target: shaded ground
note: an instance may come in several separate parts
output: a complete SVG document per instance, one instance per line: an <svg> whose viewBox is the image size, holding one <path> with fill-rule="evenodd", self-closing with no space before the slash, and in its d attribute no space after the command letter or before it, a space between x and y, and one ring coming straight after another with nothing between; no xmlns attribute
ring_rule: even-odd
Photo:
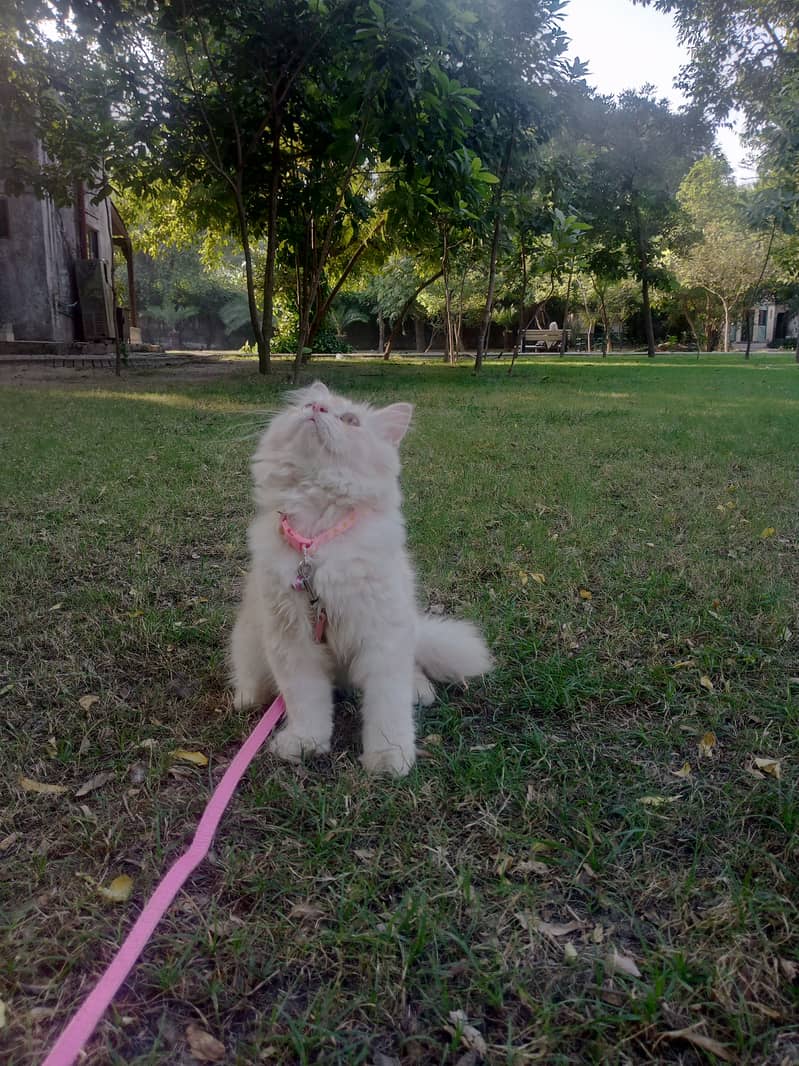
<svg viewBox="0 0 799 1066"><path fill-rule="evenodd" d="M213 851L168 915L91 1043L87 1063L189 1063L186 1026L193 1021L225 1043L229 1063L443 1063L702 1062L717 1052L733 1061L779 1065L799 1059L797 1015L797 648L799 376L787 355L755 358L658 356L657 360L537 357L508 370L492 362L478 381L469 370L409 362L316 360L311 372L359 397L416 402L416 427L404 446L406 514L426 602L482 621L498 656L497 672L470 691L446 690L419 722L427 757L404 783L371 781L353 760L354 708L344 705L337 755L297 770L261 757L236 796ZM165 869L189 840L203 803L253 719L230 709L223 651L245 559L244 534L250 510L247 464L259 427L285 385L259 379L250 364L209 364L219 377L183 380L149 372L69 378L0 389L0 515L4 529L0 573L0 751L6 788L0 800L0 997L7 1005L0 1057L15 1066L38 1063ZM97 891L123 873L134 880L131 899L113 905ZM43 796L20 786L20 775L67 791ZM172 757L177 748L207 754L206 768Z"/></svg>

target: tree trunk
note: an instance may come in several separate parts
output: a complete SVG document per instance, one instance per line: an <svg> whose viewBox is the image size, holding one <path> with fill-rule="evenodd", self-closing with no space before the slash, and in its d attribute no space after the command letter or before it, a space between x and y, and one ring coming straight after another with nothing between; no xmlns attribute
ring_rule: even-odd
<svg viewBox="0 0 799 1066"><path fill-rule="evenodd" d="M281 125L276 121L272 137L271 170L269 196L270 197L266 236L267 240L267 254L264 274L262 330L264 341L264 351L263 362L259 351L259 372L265 374L271 373L271 341L273 332L274 288L277 242L277 222L278 196L280 181L280 147Z"/></svg>
<svg viewBox="0 0 799 1066"><path fill-rule="evenodd" d="M561 359L565 355L567 328L567 323L569 312L572 282L574 269L574 257L572 257L567 284L567 290L565 304L563 314L563 323L560 347L560 355Z"/></svg>
<svg viewBox="0 0 799 1066"><path fill-rule="evenodd" d="M384 359L388 359L390 354L390 346L386 350L385 339L385 321L381 312L378 312L378 348L383 355Z"/></svg>
<svg viewBox="0 0 799 1066"><path fill-rule="evenodd" d="M259 359L259 372L265 375L268 371L269 365L268 355L264 341L264 335L255 297L255 288L252 257L246 213L240 191L238 189L235 198L241 238L245 261L245 271L249 314L256 342Z"/></svg>
<svg viewBox="0 0 799 1066"><path fill-rule="evenodd" d="M763 264L758 280L752 294L750 301L750 305L754 303L756 299L759 295L761 283L766 271L776 230L777 219L773 219L771 231ZM754 329L754 313L752 319L752 323L748 331L747 344L745 354L745 359L749 360L752 337Z"/></svg>
<svg viewBox="0 0 799 1066"><path fill-rule="evenodd" d="M445 306L444 311L444 331L445 341L443 361L453 365L455 361L454 355L455 351L454 330L452 315L452 294L449 283L449 250L447 233L445 229L443 241L442 271L444 283Z"/></svg>
<svg viewBox="0 0 799 1066"><path fill-rule="evenodd" d="M795 352L795 359L798 364L799 362L799 335L798 333Z"/></svg>
<svg viewBox="0 0 799 1066"><path fill-rule="evenodd" d="M642 272L642 299L644 320L647 342L647 352L649 358L655 358L655 349L654 334L650 301L649 288L649 281L645 272Z"/></svg>
<svg viewBox="0 0 799 1066"><path fill-rule="evenodd" d="M482 367L483 357L488 345L496 282L496 269L501 228L501 200L505 182L508 174L514 139L514 130L512 129L508 141L495 194L495 217L489 265L489 271L486 301L482 322L478 332L474 369L478 373Z"/></svg>
<svg viewBox="0 0 799 1066"><path fill-rule="evenodd" d="M725 353L729 352L729 343L730 321L729 308L726 301L722 300L724 312L723 343L723 350Z"/></svg>
<svg viewBox="0 0 799 1066"><path fill-rule="evenodd" d="M415 340L415 352L420 353L423 351L425 343L425 335L424 320L419 316L414 316Z"/></svg>
<svg viewBox="0 0 799 1066"><path fill-rule="evenodd" d="M527 284L527 266L526 255L523 242L523 238L520 232L520 255L522 278L521 291L519 301L519 318L516 344L514 345L513 356L511 364L511 369L515 360L523 346L523 341L525 325L525 311Z"/></svg>
<svg viewBox="0 0 799 1066"><path fill-rule="evenodd" d="M420 284L406 302L397 318L396 318L391 330L383 352L384 359L388 359L392 349L394 341L402 322L413 304L421 292L443 276L443 268Z"/></svg>

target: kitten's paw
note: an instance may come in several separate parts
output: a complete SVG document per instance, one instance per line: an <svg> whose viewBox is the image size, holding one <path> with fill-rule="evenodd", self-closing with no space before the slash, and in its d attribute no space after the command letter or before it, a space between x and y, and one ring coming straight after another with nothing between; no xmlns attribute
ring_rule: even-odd
<svg viewBox="0 0 799 1066"><path fill-rule="evenodd" d="M362 765L367 772L377 774L388 774L396 776L405 776L414 765L416 757L415 748L409 750L396 746L377 751L364 752L360 759Z"/></svg>
<svg viewBox="0 0 799 1066"><path fill-rule="evenodd" d="M259 693L254 689L236 688L234 692L234 707L238 710L244 710L256 706L259 702Z"/></svg>
<svg viewBox="0 0 799 1066"><path fill-rule="evenodd" d="M436 695L434 687L428 678L422 672L417 672L414 679L415 695L415 702L424 707L431 706L435 701Z"/></svg>
<svg viewBox="0 0 799 1066"><path fill-rule="evenodd" d="M301 761L302 757L328 753L330 749L330 739L303 735L294 731L288 725L278 733L270 743L268 747L270 752L283 760L296 763Z"/></svg>

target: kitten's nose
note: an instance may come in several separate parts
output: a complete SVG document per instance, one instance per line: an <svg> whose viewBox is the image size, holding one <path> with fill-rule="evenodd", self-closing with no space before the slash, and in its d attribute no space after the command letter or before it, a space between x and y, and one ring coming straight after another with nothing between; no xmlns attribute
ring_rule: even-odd
<svg viewBox="0 0 799 1066"><path fill-rule="evenodd" d="M327 413L328 408L322 404L314 401L311 405L313 413Z"/></svg>

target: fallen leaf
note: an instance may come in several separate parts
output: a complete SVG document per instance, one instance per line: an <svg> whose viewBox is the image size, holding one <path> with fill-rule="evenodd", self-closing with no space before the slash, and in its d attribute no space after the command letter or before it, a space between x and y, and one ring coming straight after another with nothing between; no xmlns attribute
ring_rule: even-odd
<svg viewBox="0 0 799 1066"><path fill-rule="evenodd" d="M0 852L7 850L19 839L20 834L17 832L11 832L0 841Z"/></svg>
<svg viewBox="0 0 799 1066"><path fill-rule="evenodd" d="M208 757L200 751L193 751L182 749L175 749L169 753L173 758L185 761L201 767L208 765Z"/></svg>
<svg viewBox="0 0 799 1066"><path fill-rule="evenodd" d="M131 877L123 874L114 878L108 886L98 886L97 892L104 898L113 902L124 902L128 900L131 894L133 886L133 882Z"/></svg>
<svg viewBox="0 0 799 1066"><path fill-rule="evenodd" d="M7 1020L7 1010L5 1002L0 998L0 1031L6 1026Z"/></svg>
<svg viewBox="0 0 799 1066"><path fill-rule="evenodd" d="M794 982L799 974L799 966L794 961L781 957L778 960L779 969L783 976L790 982Z"/></svg>
<svg viewBox="0 0 799 1066"><path fill-rule="evenodd" d="M640 978L642 974L632 956L621 954L615 948L607 955L606 962L611 973L622 973L631 976Z"/></svg>
<svg viewBox="0 0 799 1066"><path fill-rule="evenodd" d="M442 741L442 736L438 734L430 734L422 738L422 743L427 745L434 746L441 745Z"/></svg>
<svg viewBox="0 0 799 1066"><path fill-rule="evenodd" d="M139 743L138 747L145 748L151 750L156 747L157 741L153 738L147 738Z"/></svg>
<svg viewBox="0 0 799 1066"><path fill-rule="evenodd" d="M291 918L299 918L302 920L307 920L314 921L324 917L325 912L321 909L307 902L298 902L292 906L288 916Z"/></svg>
<svg viewBox="0 0 799 1066"><path fill-rule="evenodd" d="M767 526L762 530L760 535L762 539L768 539L774 536L776 532L775 527L771 526Z"/></svg>
<svg viewBox="0 0 799 1066"><path fill-rule="evenodd" d="M578 953L576 948L573 943L570 941L564 945L564 960L568 962L576 961L578 957Z"/></svg>
<svg viewBox="0 0 799 1066"><path fill-rule="evenodd" d="M678 669L685 668L689 667L693 665L693 659L687 659L685 660L681 660L674 663L674 669Z"/></svg>
<svg viewBox="0 0 799 1066"><path fill-rule="evenodd" d="M659 807L676 801L679 798L675 796L660 796L652 795L648 796L640 797L638 801L644 806Z"/></svg>
<svg viewBox="0 0 799 1066"><path fill-rule="evenodd" d="M63 607L63 603L62 602L58 602L49 608L50 612L58 611L59 610Z"/></svg>
<svg viewBox="0 0 799 1066"><path fill-rule="evenodd" d="M20 776L19 780L19 784L24 790L41 794L60 795L68 791L67 786L52 784L48 784L34 780L24 776Z"/></svg>
<svg viewBox="0 0 799 1066"><path fill-rule="evenodd" d="M707 731L700 739L698 745L698 750L700 757L705 756L711 756L717 743L717 738L715 733L711 731Z"/></svg>
<svg viewBox="0 0 799 1066"><path fill-rule="evenodd" d="M597 923L591 933L591 939L594 944L601 944L604 940L604 930L601 924Z"/></svg>
<svg viewBox="0 0 799 1066"><path fill-rule="evenodd" d="M537 926L538 931L553 937L560 937L584 928L584 923L578 920L575 920L565 924L551 923L540 921Z"/></svg>
<svg viewBox="0 0 799 1066"><path fill-rule="evenodd" d="M696 1025L683 1029L670 1031L663 1033L660 1039L673 1040L683 1040L714 1055L723 1061L734 1061L733 1057L726 1047L715 1040L700 1033L696 1032Z"/></svg>
<svg viewBox="0 0 799 1066"><path fill-rule="evenodd" d="M32 1007L27 1016L30 1021L34 1024L38 1024L49 1019L56 1014L56 1008L46 1006Z"/></svg>
<svg viewBox="0 0 799 1066"><path fill-rule="evenodd" d="M592 601L592 591L582 587L578 589L578 594L581 600L588 601Z"/></svg>
<svg viewBox="0 0 799 1066"><path fill-rule="evenodd" d="M377 1051L372 1053L372 1058L373 1066L401 1066L401 1061L399 1058Z"/></svg>
<svg viewBox="0 0 799 1066"><path fill-rule="evenodd" d="M194 1023L190 1023L186 1029L186 1037L189 1047L189 1052L194 1059L204 1062L220 1062L224 1060L226 1052L224 1045L210 1034Z"/></svg>
<svg viewBox="0 0 799 1066"><path fill-rule="evenodd" d="M365 849L354 849L354 855L363 861L368 861L375 857L375 850L363 848Z"/></svg>
<svg viewBox="0 0 799 1066"><path fill-rule="evenodd" d="M530 575L533 581L539 584L546 584L546 578L543 573L534 573Z"/></svg>
<svg viewBox="0 0 799 1066"><path fill-rule="evenodd" d="M529 860L516 863L513 867L513 872L523 875L530 873L544 877L550 875L551 871L549 866L545 863L534 860Z"/></svg>
<svg viewBox="0 0 799 1066"><path fill-rule="evenodd" d="M469 1024L467 1016L463 1010L449 1011L449 1020L455 1028L455 1032L460 1036L462 1042L468 1049L473 1050L480 1056L486 1056L488 1048L484 1038L477 1028Z"/></svg>
<svg viewBox="0 0 799 1066"><path fill-rule="evenodd" d="M100 697L93 694L88 694L80 698L78 702L82 709L87 712L96 704L100 703Z"/></svg>
<svg viewBox="0 0 799 1066"><path fill-rule="evenodd" d="M692 771L689 761L685 761L679 770L674 771L670 771L671 774L680 778L690 778Z"/></svg>
<svg viewBox="0 0 799 1066"><path fill-rule="evenodd" d="M524 571L519 571L519 581L522 586L526 586L529 578L527 573Z"/></svg>
<svg viewBox="0 0 799 1066"><path fill-rule="evenodd" d="M75 798L80 798L101 787L115 778L114 772L108 771L98 773L86 781L75 793Z"/></svg>
<svg viewBox="0 0 799 1066"><path fill-rule="evenodd" d="M781 780L781 765L779 760L766 757L754 757L754 763L756 768L778 780Z"/></svg>
<svg viewBox="0 0 799 1066"><path fill-rule="evenodd" d="M715 686L710 678L706 675L702 675L699 682L701 686L708 691L714 691Z"/></svg>

